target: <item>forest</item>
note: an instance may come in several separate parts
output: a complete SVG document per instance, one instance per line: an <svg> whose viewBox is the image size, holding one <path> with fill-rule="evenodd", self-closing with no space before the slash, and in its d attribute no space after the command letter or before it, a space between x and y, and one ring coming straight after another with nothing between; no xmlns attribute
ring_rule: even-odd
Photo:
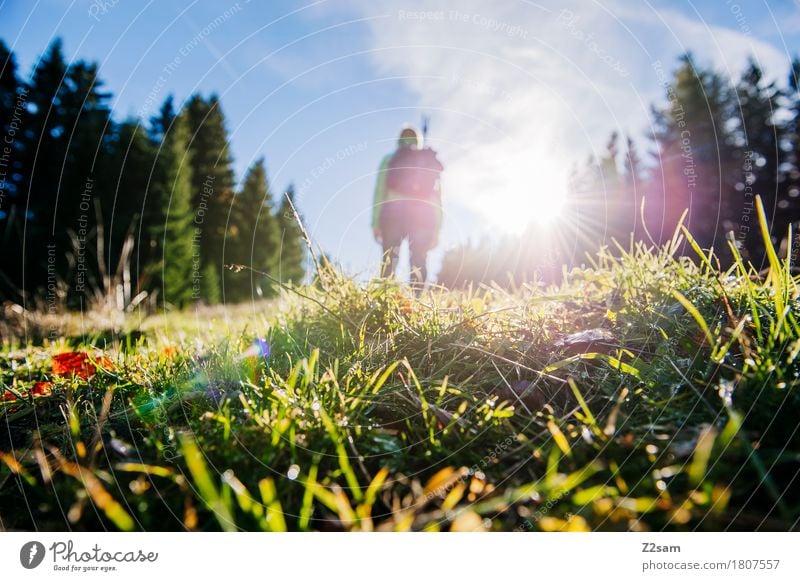
<svg viewBox="0 0 800 581"><path fill-rule="evenodd" d="M128 118L118 121L112 116L112 95L104 90L96 64L80 60L67 65L60 40L53 41L27 81L22 77L8 48L0 40L0 62L4 63L0 80L0 124L6 137L0 160L0 228L3 250L0 256L0 297L51 313L67 309L115 309L122 312L143 303L152 309L238 301L272 295L274 282L301 281L304 275L304 248L293 203L293 186L277 194L269 183L263 157L251 165L238 188L233 169L224 112L217 96L194 94L179 108L170 95L151 119Z"/></svg>
<svg viewBox="0 0 800 581"><path fill-rule="evenodd" d="M17 69L13 54L1 43L0 123L7 137L0 153L0 231L4 250L0 267L0 296L42 309L101 307L122 310L144 303L152 308L234 302L274 295L276 282L301 281L304 276L304 246L291 185L279 193L269 183L264 158L253 163L237 188L222 105L216 95L193 94L180 108L169 95L151 119L113 119L110 93L105 92L95 64L83 61L66 64L60 39L53 42L26 81ZM547 230L534 223L520 235L484 237L447 249L437 282L453 288L476 283L518 284L535 279L557 283L565 267L586 264L586 256L602 247L627 249L636 241L660 245L671 239L681 218L703 249L713 248L722 265L731 261L729 241L758 269L765 265L764 244L754 224L755 195L762 196L772 239L784 257L798 250L787 237L789 225L800 217L800 95L798 87L799 60L793 62L784 87L769 79L753 59L735 80L698 63L686 53L671 72L669 64L655 63L665 102L653 106L650 134L632 137L613 130L604 149L573 165L563 217Z"/></svg>
<svg viewBox="0 0 800 581"><path fill-rule="evenodd" d="M713 249L722 266L729 266L732 260L729 242L759 270L766 266L765 247L755 219L755 196L762 197L773 241L783 257L797 252L797 243L787 239L789 225L800 219L800 133L800 94L798 88L800 61L794 60L784 88L768 78L753 58L736 80L700 65L690 53L679 58L675 70L657 61L654 67L664 92L664 103L653 105L650 131L644 138L612 132L604 150L575 165L570 177L565 215L552 233L533 223L522 235L478 240L447 251L439 280L449 287L494 281L500 283L561 279L562 266L588 264L586 255L603 246L629 249L632 242L660 245L671 240L681 218L702 248ZM694 255L685 245L680 252ZM544 243L554 237L559 243Z"/></svg>
<svg viewBox="0 0 800 581"><path fill-rule="evenodd" d="M770 79L754 59L732 77L686 55L653 65L661 90L643 135L599 117L600 151L576 151L561 214L544 223L533 214L523 234L478 232L489 218L463 231L468 242L446 249L438 281L425 286L390 277L358 278L335 264L350 259L345 249L333 256L303 228L303 213L323 208L325 226L345 238L353 212L367 212L376 165L350 158L364 182L362 206L323 203L334 180L315 169L316 190L271 185L264 157L237 176L222 99L176 85L174 98L156 91L137 117L122 118L93 61L69 60L55 39L27 77L5 44L0 43L0 237L0 531L88 532L93 531L630 531L797 531L800 527L800 278L791 226L800 219L800 59L789 66L788 82ZM400 92L404 69L376 69L372 61L357 66L355 116L322 102L324 115L286 123L298 136L354 118L360 125L341 128L351 143L396 147L395 118L422 107ZM313 38L317 20L289 24L272 3L251 3L248 18L225 20L225 39L237 41L247 26L280 21L286 29L265 31L257 40L288 44L297 53L277 55L282 74L293 78L303 67L335 82L285 96L290 112L337 86L341 78L316 72L318 59L344 59L327 37L311 55L300 39ZM502 56L510 39L461 21L442 23L441 36L469 31L468 40L452 40L472 57L485 36ZM725 542L726 559L755 564L783 558L772 538L739 555ZM350 569L340 560L310 559L331 570L376 572L355 549ZM208 561L238 561L243 541L216 541L228 557L192 560L208 574ZM635 562L638 539L621 559L604 558L621 579ZM399 106L391 112L384 93L363 88L384 73ZM571 546L553 561L573 576L584 574ZM419 21L385 24L411 45ZM436 47L426 47L409 71L423 79ZM126 26L131 5L119 4L103 26ZM343 46L351 33L345 12L330 22ZM417 154L421 142L409 126L398 149ZM547 197L533 168L524 187L539 201ZM479 559L435 555L436 563L465 562L473 578ZM504 535L499 558L481 557L498 569L508 559ZM291 560L290 575L312 575L307 563ZM461 148L441 142L444 168ZM170 30L162 4L147 15ZM485 184L502 205L503 181ZM356 243L354 253L371 262L370 247ZM357 133L368 111L370 137ZM312 145L298 155L315 164ZM568 68L556 73L573 87ZM138 35L130 51L146 50ZM503 136L506 152L518 143Z"/></svg>

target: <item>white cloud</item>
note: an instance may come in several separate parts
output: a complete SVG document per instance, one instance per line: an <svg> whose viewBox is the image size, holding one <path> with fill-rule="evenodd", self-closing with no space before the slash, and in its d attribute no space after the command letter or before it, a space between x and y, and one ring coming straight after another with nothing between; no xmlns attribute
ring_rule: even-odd
<svg viewBox="0 0 800 581"><path fill-rule="evenodd" d="M569 166L603 145L612 129L638 137L648 125L650 104L663 98L652 63L659 59L667 72L673 68L677 55L686 50L693 50L701 63L710 62L721 71L737 73L752 53L770 75L782 78L789 63L786 55L742 30L699 22L675 11L657 11L643 4L617 1L606 5L576 1L539 4L524 1L496 3L474 0L399 3L392 0L352 0L362 15L390 15L370 22L372 57L379 74L404 76L407 87L418 97L418 105L432 113L435 142L447 166L447 192L450 202L487 216L491 222L519 228L533 215L540 215L561 196Z"/></svg>
<svg viewBox="0 0 800 581"><path fill-rule="evenodd" d="M790 57L767 42L756 37L753 32L753 26L746 20L737 21L734 12L727 21L733 28L718 25L687 16L671 10L663 10L649 17L650 26L662 28L665 33L665 48L672 48L675 53L684 50L692 50L701 62L710 62L717 70L735 78L744 67L749 57L752 56L769 75L781 79L787 74Z"/></svg>

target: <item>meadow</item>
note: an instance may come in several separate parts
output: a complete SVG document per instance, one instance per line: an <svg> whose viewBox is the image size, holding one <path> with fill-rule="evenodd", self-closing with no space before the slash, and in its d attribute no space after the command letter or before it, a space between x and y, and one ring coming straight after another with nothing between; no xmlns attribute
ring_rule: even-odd
<svg viewBox="0 0 800 581"><path fill-rule="evenodd" d="M459 291L433 287L418 297L400 283L379 280L359 284L324 264L311 285L284 288L277 299L230 307L200 308L154 316L96 317L74 313L51 316L6 308L0 370L4 390L0 409L0 527L7 530L526 531L798 530L800 515L800 438L798 434L800 326L797 283L790 264L768 245L769 269L759 272L740 261L725 270L682 229L664 248L639 243L600 250L584 267L571 269L557 286L531 282L510 290L494 285Z"/></svg>

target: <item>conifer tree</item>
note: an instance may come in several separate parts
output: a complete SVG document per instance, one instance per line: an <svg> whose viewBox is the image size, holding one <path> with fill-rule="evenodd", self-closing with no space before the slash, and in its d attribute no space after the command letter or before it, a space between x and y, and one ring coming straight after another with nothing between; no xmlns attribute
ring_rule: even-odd
<svg viewBox="0 0 800 581"><path fill-rule="evenodd" d="M220 279L220 273L215 264L208 264L200 268L201 275L199 283L199 295L194 298L199 298L209 304L217 304L222 302L223 297Z"/></svg>
<svg viewBox="0 0 800 581"><path fill-rule="evenodd" d="M241 191L235 196L231 214L231 222L236 226L236 235L226 247L231 249L230 253L226 253L225 261L249 266L252 270L237 273L228 271L225 285L226 299L239 300L261 297L270 293L272 286L259 272L266 272L274 276L278 262L278 254L280 239L280 229L279 220L275 215L274 201L270 190L263 157L255 161L250 167L245 177Z"/></svg>
<svg viewBox="0 0 800 581"><path fill-rule="evenodd" d="M24 137L23 180L21 186L21 196L25 198L30 212L24 228L24 243L25 262L32 268L26 268L20 281L24 291L31 292L47 284L48 272L46 268L48 245L54 243L53 225L55 218L56 202L61 166L66 158L67 132L68 123L62 101L64 89L63 84L67 69L60 40L55 40L38 62L31 79L28 100L28 115ZM64 264L60 259L56 268L63 271ZM57 254L63 255L66 250L62 246ZM51 268L50 275L60 274Z"/></svg>
<svg viewBox="0 0 800 581"><path fill-rule="evenodd" d="M774 219L774 225L772 233L780 237L785 236L790 225L793 225L793 236L796 240L797 230L796 226L800 218L800 58L795 57L791 64L787 87L782 97L786 104L785 108L786 118L781 124L780 157L782 161L779 177L779 199ZM794 264L798 264L798 246L796 241L786 241L786 255L794 255L793 260Z"/></svg>
<svg viewBox="0 0 800 581"><path fill-rule="evenodd" d="M151 117L148 129L151 139L156 142L161 141L175 120L176 114L174 104L174 99L173 95L169 95L161 106L157 115Z"/></svg>
<svg viewBox="0 0 800 581"><path fill-rule="evenodd" d="M52 282L51 277L68 284L70 305L77 306L81 297L80 284L72 284L74 277L89 265L85 263L94 231L94 206L97 193L98 169L106 162L104 145L110 125L109 94L102 92L96 65L80 60L67 67L64 59L61 41L55 40L37 65L31 81L24 147L24 190L28 197L30 227L25 230L25 260L28 265L41 268L26 268L26 288L31 290ZM55 254L54 268L44 268L50 253Z"/></svg>
<svg viewBox="0 0 800 581"><path fill-rule="evenodd" d="M160 282L163 303L180 307L186 305L190 300L198 298L198 289L202 289L203 273L197 256L198 250L195 243L195 229L193 224L190 154L188 150L189 130L186 115L178 115L165 135L157 158L158 176L153 188L161 189L156 198L162 201L163 219L156 225L160 259L153 277Z"/></svg>
<svg viewBox="0 0 800 581"><path fill-rule="evenodd" d="M760 67L751 59L736 87L737 102L735 140L735 159L737 163L732 176L734 187L729 193L732 207L738 211L733 217L739 221L725 224L726 230L733 231L742 252L759 269L765 265L764 248L754 209L755 194L761 197L767 214L768 222L772 227L773 242L778 243L785 234L776 222L776 217L782 208L779 196L780 166L782 156L780 150L784 129L777 120L779 91L774 82L767 82Z"/></svg>
<svg viewBox="0 0 800 581"><path fill-rule="evenodd" d="M682 57L666 96L668 103L666 107L654 110L655 122L655 137L657 149L648 205L649 229L658 241L666 241L672 237L679 218L685 209L690 210L685 223L703 249L713 247L720 254L725 254L727 247L725 236L726 223L731 223L739 213L729 194L733 184L732 176L734 166L732 140L730 125L732 102L727 80L712 70L698 67L689 53Z"/></svg>
<svg viewBox="0 0 800 581"><path fill-rule="evenodd" d="M25 205L20 177L22 169L23 139L22 133L27 119L25 104L27 97L27 89L17 76L17 68L15 56L0 39L0 135L9 137L12 143L0 143L0 246L4 249L0 254L0 295L18 297L18 291L22 285L22 241L25 224Z"/></svg>
<svg viewBox="0 0 800 581"><path fill-rule="evenodd" d="M232 201L235 183L224 116L217 95L212 95L208 100L197 94L190 98L185 107L190 133L192 204L198 219L201 237L200 245L203 267L213 266L217 272L216 280L221 281L224 266L223 247L226 242L227 219ZM208 292L203 298L208 302L213 302L220 292L211 288L213 281L209 278L206 287Z"/></svg>
<svg viewBox="0 0 800 581"><path fill-rule="evenodd" d="M137 120L129 119L114 126L113 132L106 145L108 162L102 167L100 190L101 200L100 225L104 234L103 246L104 256L98 257L108 273L115 273L120 267L120 261L124 259L130 264L122 266L130 270L130 293L145 290L141 285L148 285L147 277L140 278L140 274L146 274L147 261L155 256L148 250L158 242L153 239L152 224L163 220L163 211L160 207L157 215L149 214L144 222L142 216L147 203L152 206L152 198L148 194L152 181L155 158L155 146ZM126 246L131 237L136 244L128 255Z"/></svg>

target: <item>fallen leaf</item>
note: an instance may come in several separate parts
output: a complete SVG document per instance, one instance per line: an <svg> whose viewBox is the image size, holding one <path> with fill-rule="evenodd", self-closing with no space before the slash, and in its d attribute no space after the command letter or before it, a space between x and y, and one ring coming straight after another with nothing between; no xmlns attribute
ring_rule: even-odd
<svg viewBox="0 0 800 581"><path fill-rule="evenodd" d="M572 334L556 342L555 347L570 354L574 355L586 353L591 351L594 352L607 353L615 349L619 348L619 341L607 330L599 328L582 331Z"/></svg>
<svg viewBox="0 0 800 581"><path fill-rule="evenodd" d="M41 381L35 383L33 387L29 392L31 394L35 396L46 396L51 394L53 384L48 381Z"/></svg>
<svg viewBox="0 0 800 581"><path fill-rule="evenodd" d="M57 376L66 377L78 376L83 379L90 379L96 372L96 366L85 352L66 352L53 356L52 372ZM95 360L98 366L109 370L113 365L109 359L101 356Z"/></svg>

